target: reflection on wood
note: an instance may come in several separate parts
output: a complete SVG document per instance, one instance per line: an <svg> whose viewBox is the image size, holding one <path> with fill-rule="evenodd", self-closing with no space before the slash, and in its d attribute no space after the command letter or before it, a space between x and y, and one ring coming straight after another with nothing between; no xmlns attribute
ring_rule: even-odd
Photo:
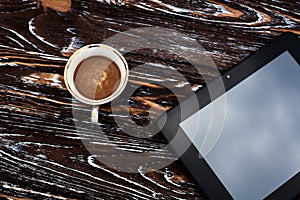
<svg viewBox="0 0 300 200"><path fill-rule="evenodd" d="M204 47L204 55L211 56L222 73L282 32L290 31L300 35L300 25L299 1L271 1L263 0L259 2L243 1L216 1L126 0L120 1L98 0L82 1L78 0L66 1L2 0L0 8L0 114L0 165L1 169L0 192L1 198L22 199L100 199L117 198L128 199L204 199L203 192L196 187L179 162L174 163L156 172L133 174L119 172L108 167L98 161L95 155L87 151L82 143L90 143L89 136L95 136L95 141L90 145L101 144L103 148L95 149L101 153L109 153L112 145L109 138L121 149L133 152L154 152L162 160L169 160L170 154L167 150L160 150L166 143L160 134L146 139L133 137L122 130L126 128L138 133L142 130L142 124L149 124L149 114L158 114L177 105L179 100L185 99L189 84L195 92L204 85L203 79L184 58L156 49L144 49L124 54L132 71L127 89L134 88L133 97L125 103L121 100L116 109L119 116L113 116L109 104L100 107L101 127L104 127L109 139L95 133L89 121L90 107L79 102L72 103L72 98L66 89L63 79L64 67L68 58L76 49L91 43L100 43L105 39L118 33L133 28L156 26L172 29L182 33L195 40ZM73 120L74 111L79 112L85 126L76 129ZM204 67L202 70L209 79L215 76L210 69ZM113 117L119 118L122 123L122 129L116 125ZM122 116L128 109L132 115L128 118ZM143 64L143 72L133 70ZM168 73L163 73L163 69L168 69ZM141 128L133 128L137 123ZM156 108L149 111L150 106ZM179 74L185 75L183 79Z"/></svg>
<svg viewBox="0 0 300 200"><path fill-rule="evenodd" d="M68 12L71 8L71 4L72 4L71 0L37 0L38 5L40 2L44 8L44 11L46 11L46 9L50 8L60 12Z"/></svg>

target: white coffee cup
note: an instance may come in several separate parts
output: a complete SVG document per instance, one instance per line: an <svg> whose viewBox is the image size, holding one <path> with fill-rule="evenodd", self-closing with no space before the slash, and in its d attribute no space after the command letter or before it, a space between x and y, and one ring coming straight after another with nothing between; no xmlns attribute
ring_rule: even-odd
<svg viewBox="0 0 300 200"><path fill-rule="evenodd" d="M67 88L70 93L78 100L86 104L93 106L91 117L92 123L98 123L98 117L99 105L107 103L111 101L121 94L125 87L127 83L129 74L128 65L125 59L120 52L113 48L109 46L102 44L90 44L92 45L85 46L76 51L69 59L66 65L64 75L64 80ZM75 75L75 71L82 61L88 58L94 56L102 56L107 58L115 62L118 67L120 71L121 76L119 85L113 93L109 96L100 100L90 99L82 95L78 90L75 85L74 77Z"/></svg>

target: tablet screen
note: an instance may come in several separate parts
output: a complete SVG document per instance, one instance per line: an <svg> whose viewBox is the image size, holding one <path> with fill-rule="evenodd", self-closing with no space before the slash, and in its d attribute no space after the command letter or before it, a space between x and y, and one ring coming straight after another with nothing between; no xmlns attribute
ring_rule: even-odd
<svg viewBox="0 0 300 200"><path fill-rule="evenodd" d="M262 68L238 84L226 93L226 114L224 126L220 136L216 144L210 152L204 158L210 167L234 199L252 200L257 199L263 199L295 175L300 171L300 67L288 51L286 51ZM202 154L201 150L202 144L205 134L209 134L209 124L213 103L211 103L181 123L180 125L186 134L193 142L198 151ZM196 133L196 138L192 137Z"/></svg>

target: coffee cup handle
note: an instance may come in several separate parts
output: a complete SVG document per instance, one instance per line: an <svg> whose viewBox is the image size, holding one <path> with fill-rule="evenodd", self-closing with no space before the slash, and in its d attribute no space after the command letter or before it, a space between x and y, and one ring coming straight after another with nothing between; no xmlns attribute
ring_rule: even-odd
<svg viewBox="0 0 300 200"><path fill-rule="evenodd" d="M98 116L99 110L99 106L94 106L92 109L91 117L91 121L93 124L97 124L98 122Z"/></svg>

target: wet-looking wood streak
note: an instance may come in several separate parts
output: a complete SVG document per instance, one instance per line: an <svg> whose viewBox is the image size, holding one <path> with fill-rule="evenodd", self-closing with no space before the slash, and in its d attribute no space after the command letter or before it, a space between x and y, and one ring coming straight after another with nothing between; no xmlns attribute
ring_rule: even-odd
<svg viewBox="0 0 300 200"><path fill-rule="evenodd" d="M166 143L160 133L150 138L135 137L124 130L130 130L135 134L142 132L145 125L151 123L149 115L156 115L177 105L180 99L186 98L186 91L190 85L195 92L204 85L203 79L186 59L191 53L195 53L198 49L172 44L169 48L181 48L186 56L179 56L170 51L152 48L145 48L129 52L124 55L131 69L127 88L135 90L128 101L120 101L113 115L110 103L100 107L100 125L107 136L93 134L94 128L89 119L91 107L76 101L72 103L72 98L63 81L64 67L70 55L77 49L88 44L99 43L116 34L136 28L157 26L170 29L185 35L193 41L197 41L203 47L202 54L211 57L220 71L224 72L278 35L283 32L293 32L300 35L300 2L295 0L227 1L213 0L83 0L0 0L0 161L0 198L12 199L205 199L203 192L196 186L181 163L177 161L159 170L151 172L129 173L121 172L105 165L96 159L96 153L103 154L109 153L112 148L112 143L122 150L139 154L154 152L161 162L168 161L170 155L167 150L160 150ZM204 66L200 69L209 78L215 77L208 66ZM92 152L86 149L86 144L102 146ZM80 113L79 127L75 127L74 113ZM172 41L167 38L161 38L166 46ZM119 127L115 121L115 117L123 124ZM129 109L130 117L123 117Z"/></svg>

